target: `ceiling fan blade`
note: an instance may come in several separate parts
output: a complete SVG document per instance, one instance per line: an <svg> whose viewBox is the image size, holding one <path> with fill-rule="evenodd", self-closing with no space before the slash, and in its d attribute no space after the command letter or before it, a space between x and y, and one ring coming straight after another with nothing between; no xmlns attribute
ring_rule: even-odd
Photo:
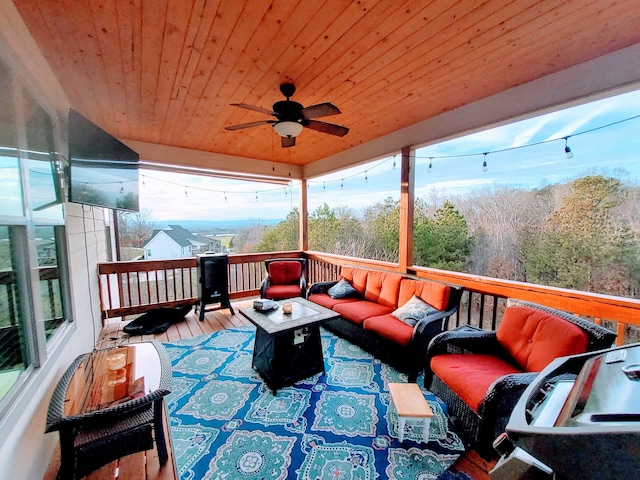
<svg viewBox="0 0 640 480"><path fill-rule="evenodd" d="M249 128L266 124L275 123L275 121L271 120L261 120L263 121L258 121L242 124L226 127L224 128L227 130L233 131L242 129Z"/></svg>
<svg viewBox="0 0 640 480"><path fill-rule="evenodd" d="M281 137L281 144L283 148L292 147L296 145L296 138L294 137L288 138L290 137Z"/></svg>
<svg viewBox="0 0 640 480"><path fill-rule="evenodd" d="M305 119L309 119L333 115L340 114L341 112L337 107L330 103L325 102L320 104L314 105L304 108L303 108L301 112Z"/></svg>
<svg viewBox="0 0 640 480"><path fill-rule="evenodd" d="M342 137L350 131L347 127L342 126L314 120L309 120L308 122L304 122L303 125L308 128L324 133Z"/></svg>
<svg viewBox="0 0 640 480"><path fill-rule="evenodd" d="M269 115L276 115L274 114L276 113L271 110L264 109L264 108L251 105L242 103L233 103L230 105L251 110Z"/></svg>

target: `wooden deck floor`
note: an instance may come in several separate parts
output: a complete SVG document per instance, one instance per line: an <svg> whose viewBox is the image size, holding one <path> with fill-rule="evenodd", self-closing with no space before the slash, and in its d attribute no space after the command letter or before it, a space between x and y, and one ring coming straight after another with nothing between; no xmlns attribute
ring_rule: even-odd
<svg viewBox="0 0 640 480"><path fill-rule="evenodd" d="M126 322L111 320L103 329L97 343L96 348L104 348L143 341L154 340L162 342L169 342L210 333L228 328L251 325L247 320L238 313L240 308L249 308L252 304L252 298L232 303L237 315L231 315L228 309L207 311L202 323L193 311L186 317L185 321L173 325L163 334L130 337L121 331ZM149 451L127 456L108 464L85 477L88 480L134 479L139 480L178 480L170 447L170 459L164 466L160 467L155 449ZM489 480L488 472L496 462L486 462L474 451L470 451L458 459L453 468L458 471L463 472L475 480ZM60 453L57 447L44 479L55 480L60 464ZM167 445L171 445L171 438L167 434ZM165 421L165 432L170 432Z"/></svg>

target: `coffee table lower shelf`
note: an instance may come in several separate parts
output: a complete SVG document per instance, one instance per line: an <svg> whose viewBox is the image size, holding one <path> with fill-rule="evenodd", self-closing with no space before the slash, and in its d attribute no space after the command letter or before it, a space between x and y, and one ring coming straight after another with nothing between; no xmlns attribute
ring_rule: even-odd
<svg viewBox="0 0 640 480"><path fill-rule="evenodd" d="M252 366L262 377L275 396L278 389L292 385L298 381L312 376L319 373L324 373L324 363L319 325L314 325L296 330L291 330L274 335L270 335L258 326L255 341Z"/></svg>

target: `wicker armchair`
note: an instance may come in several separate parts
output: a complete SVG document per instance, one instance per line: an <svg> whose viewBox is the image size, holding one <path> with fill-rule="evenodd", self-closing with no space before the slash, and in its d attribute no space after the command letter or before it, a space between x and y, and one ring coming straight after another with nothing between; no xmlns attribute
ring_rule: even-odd
<svg viewBox="0 0 640 480"><path fill-rule="evenodd" d="M426 362L425 387L442 399L448 406L450 417L480 455L487 459L498 456L491 446L495 438L503 432L515 405L526 388L536 377L553 355L557 357L609 348L617 337L614 332L585 320L561 311L523 301L510 301L498 331L485 331L472 327L466 326L437 335L428 346ZM508 320L516 314L529 316L527 322L521 325ZM505 345L505 338L513 340L512 345Z"/></svg>
<svg viewBox="0 0 640 480"><path fill-rule="evenodd" d="M301 297L306 298L307 284L305 275L306 273L307 260L302 258L284 258L280 259L275 259L265 260L265 264L268 274L264 279L261 286L260 297L275 300L297 297Z"/></svg>
<svg viewBox="0 0 640 480"><path fill-rule="evenodd" d="M61 464L58 478L63 479L81 478L96 469L118 458L134 453L152 449L155 441L160 464L164 464L168 458L168 453L162 419L165 409L163 397L171 392L171 379L172 375L171 362L165 349L159 342L151 341L157 351L160 362L159 369L160 376L158 388L147 394L100 410L78 415L68 415L66 411L67 403L67 392L77 369L90 354L79 355L65 372L55 388L49 405L45 433L59 431L61 450Z"/></svg>

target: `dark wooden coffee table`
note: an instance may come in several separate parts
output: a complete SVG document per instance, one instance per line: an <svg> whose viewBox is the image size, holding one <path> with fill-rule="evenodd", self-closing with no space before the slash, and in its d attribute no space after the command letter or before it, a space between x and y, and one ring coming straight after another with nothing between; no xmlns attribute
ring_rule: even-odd
<svg viewBox="0 0 640 480"><path fill-rule="evenodd" d="M278 309L262 312L251 308L241 309L240 313L257 327L255 340L252 367L258 371L275 396L278 389L293 384L298 381L324 371L324 361L319 327L321 323L340 316L335 312L300 297L279 301ZM286 302L292 302L292 314L283 313L282 304Z"/></svg>

